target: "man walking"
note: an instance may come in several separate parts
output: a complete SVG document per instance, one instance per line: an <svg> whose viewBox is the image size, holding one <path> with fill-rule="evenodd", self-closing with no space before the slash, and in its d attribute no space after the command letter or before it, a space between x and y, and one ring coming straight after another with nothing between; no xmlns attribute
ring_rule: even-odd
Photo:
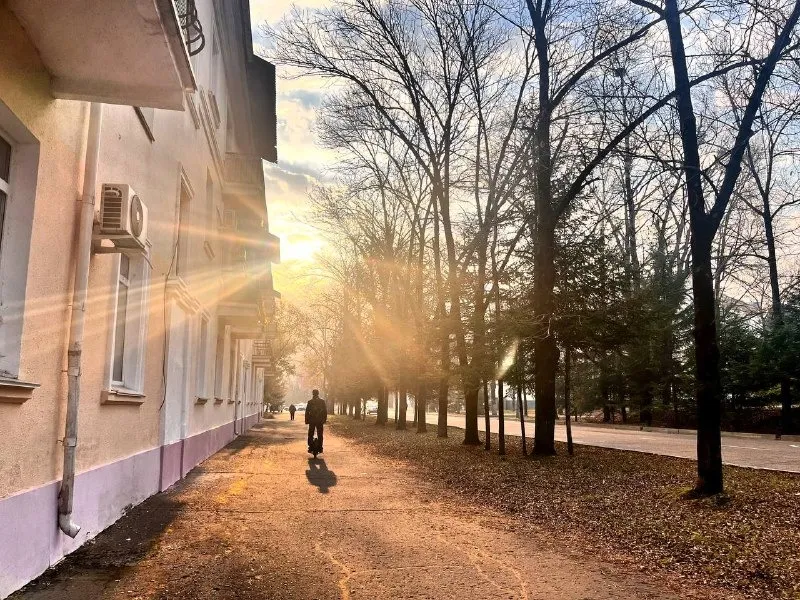
<svg viewBox="0 0 800 600"><path fill-rule="evenodd" d="M312 398L307 405L305 415L305 423L309 426L308 433L308 440L309 452L312 452L312 446L315 430L319 441L319 453L323 453L323 433L324 425L327 420L327 406L324 400L319 397L319 391L315 388L312 392Z"/></svg>
<svg viewBox="0 0 800 600"><path fill-rule="evenodd" d="M289 408L288 408L290 415L290 419L292 422L295 418L295 416L296 408L294 404L290 404Z"/></svg>

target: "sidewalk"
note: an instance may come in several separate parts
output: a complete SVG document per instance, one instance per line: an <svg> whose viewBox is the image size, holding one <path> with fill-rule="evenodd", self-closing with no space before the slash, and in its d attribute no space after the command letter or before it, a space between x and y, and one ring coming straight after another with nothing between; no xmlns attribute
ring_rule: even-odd
<svg viewBox="0 0 800 600"><path fill-rule="evenodd" d="M326 452L317 462L305 453L304 426L281 415L238 439L202 464L172 490L146 501L78 553L16 595L13 600L154 599L313 599L472 598L476 599L618 600L687 597L666 591L663 583L583 555L579 548L566 552L557 541L539 539L528 530L524 535L515 519L476 510L473 506L445 504L419 483L408 468L370 454L335 434L335 424L326 430Z"/></svg>
<svg viewBox="0 0 800 600"><path fill-rule="evenodd" d="M663 455L695 460L697 451L696 444L696 432L683 430L679 433L653 428L646 431L635 427L588 425L584 424L572 428L574 442L578 444ZM725 435L722 439L722 455L724 464L751 468L800 473L800 444L786 437L779 441L769 437L757 437L739 438ZM506 420L505 433L510 436L521 436L521 429L519 420ZM448 417L448 426L465 428L465 416L451 413ZM563 421L556 423L555 438L559 441L566 441L566 431ZM535 422L526 420L526 437L533 438ZM438 413L427 413L427 423L434 425L438 419ZM497 417L492 417L490 426L493 433L498 431ZM484 419L479 417L478 424L479 431L484 431Z"/></svg>

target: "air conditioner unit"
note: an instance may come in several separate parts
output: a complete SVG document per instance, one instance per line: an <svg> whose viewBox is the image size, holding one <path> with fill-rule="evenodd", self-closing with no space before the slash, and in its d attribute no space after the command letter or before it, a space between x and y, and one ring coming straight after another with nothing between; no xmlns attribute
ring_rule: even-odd
<svg viewBox="0 0 800 600"><path fill-rule="evenodd" d="M100 214L100 223L97 238L110 240L117 248L144 250L146 245L147 235L147 208L132 188L126 184L103 184L102 188Z"/></svg>

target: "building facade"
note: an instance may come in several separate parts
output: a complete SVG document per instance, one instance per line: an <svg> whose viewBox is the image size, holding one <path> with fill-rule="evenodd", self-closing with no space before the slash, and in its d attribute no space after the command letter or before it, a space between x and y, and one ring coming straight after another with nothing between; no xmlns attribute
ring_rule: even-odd
<svg viewBox="0 0 800 600"><path fill-rule="evenodd" d="M279 261L279 240L270 233L261 160L276 161L275 69L252 53L248 0L0 0L0 453L0 599L11 593L117 520L125 510L183 478L189 470L257 422L272 365L270 335L275 299L270 265Z"/></svg>

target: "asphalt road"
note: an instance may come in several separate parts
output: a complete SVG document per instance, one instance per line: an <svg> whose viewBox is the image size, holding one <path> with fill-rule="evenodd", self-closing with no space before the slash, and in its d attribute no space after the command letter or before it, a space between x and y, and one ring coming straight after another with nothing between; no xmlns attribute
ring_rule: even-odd
<svg viewBox="0 0 800 600"><path fill-rule="evenodd" d="M634 451L692 459L696 459L696 436L692 433L672 433L610 428L599 426L577 424L572 427L574 443L579 444ZM778 440L763 438L722 435L723 463L736 466L792 472L800 472L800 441ZM505 431L507 435L521 436L519 421L505 419ZM448 414L448 423L451 427L465 428L465 416L456 414ZM566 429L562 422L556 426L556 440L566 441ZM527 438L533 438L533 419L525 424ZM427 417L428 423L437 423L438 415L430 412ZM491 432L497 432L497 417L491 419ZM484 420L482 416L479 420L479 430L484 431Z"/></svg>

